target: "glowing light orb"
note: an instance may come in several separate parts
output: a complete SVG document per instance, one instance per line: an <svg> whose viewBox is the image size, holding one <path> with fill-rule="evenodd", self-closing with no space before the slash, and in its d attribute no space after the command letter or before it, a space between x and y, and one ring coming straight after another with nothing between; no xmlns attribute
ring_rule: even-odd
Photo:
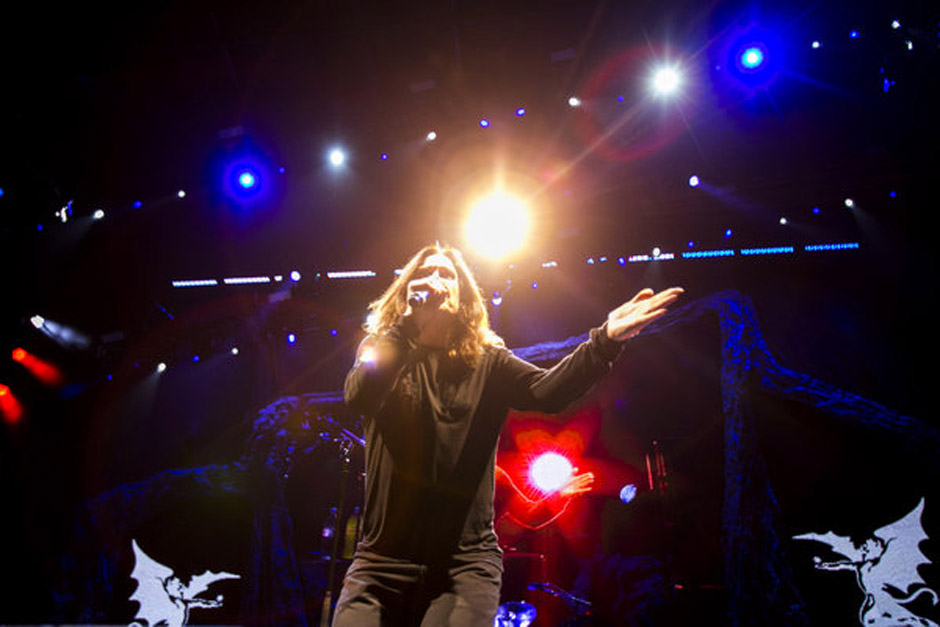
<svg viewBox="0 0 940 627"><path fill-rule="evenodd" d="M693 175L688 179L688 183L690 187L696 187L700 185L700 179L697 175Z"/></svg>
<svg viewBox="0 0 940 627"><path fill-rule="evenodd" d="M257 178L253 172L247 170L242 172L238 176L238 183L240 187L246 190L254 188L257 183Z"/></svg>
<svg viewBox="0 0 940 627"><path fill-rule="evenodd" d="M331 150L328 157L331 165L338 167L344 164L346 159L346 154L341 150L337 148Z"/></svg>
<svg viewBox="0 0 940 627"><path fill-rule="evenodd" d="M468 242L478 253L490 258L498 258L506 256L518 250L525 242L529 229L529 217L527 209L523 203L517 199L501 193L496 193L481 200L472 206L465 224L465 235Z"/></svg>
<svg viewBox="0 0 940 627"><path fill-rule="evenodd" d="M570 480L574 472L573 466L567 458L557 453L544 453L534 460L529 470L530 478L536 487L546 493L554 492L564 487Z"/></svg>
<svg viewBox="0 0 940 627"><path fill-rule="evenodd" d="M94 211L93 216L92 214L93 219L98 220L102 219L105 217L105 213L102 209L98 209Z"/></svg>
<svg viewBox="0 0 940 627"><path fill-rule="evenodd" d="M658 95L669 95L676 92L681 82L680 76L677 70L670 67L660 69L654 74L652 84L654 93Z"/></svg>
<svg viewBox="0 0 940 627"><path fill-rule="evenodd" d="M758 46L748 46L741 54L739 58L740 65L746 70L755 70L759 68L763 65L765 57L763 50Z"/></svg>
<svg viewBox="0 0 940 627"><path fill-rule="evenodd" d="M156 372L159 373L163 373L167 368L167 364L163 362L160 362L156 367Z"/></svg>

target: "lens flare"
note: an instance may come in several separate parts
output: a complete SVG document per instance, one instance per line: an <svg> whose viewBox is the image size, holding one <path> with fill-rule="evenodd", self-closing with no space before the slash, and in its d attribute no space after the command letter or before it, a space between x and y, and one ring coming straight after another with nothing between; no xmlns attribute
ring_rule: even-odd
<svg viewBox="0 0 940 627"><path fill-rule="evenodd" d="M478 253L490 258L501 258L516 252L525 243L529 230L529 213L525 205L517 199L502 193L496 193L481 200L472 207L465 225L465 236L471 247Z"/></svg>

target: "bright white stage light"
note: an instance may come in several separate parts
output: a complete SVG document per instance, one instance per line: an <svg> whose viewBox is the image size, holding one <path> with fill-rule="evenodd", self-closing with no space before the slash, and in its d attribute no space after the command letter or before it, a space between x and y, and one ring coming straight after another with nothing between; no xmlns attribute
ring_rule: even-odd
<svg viewBox="0 0 940 627"><path fill-rule="evenodd" d="M850 209L855 207L855 203L853 199L849 198L844 199L844 204L847 208L851 208Z"/></svg>
<svg viewBox="0 0 940 627"><path fill-rule="evenodd" d="M31 324L37 329L41 329L46 320L42 316L38 315L33 315L30 319Z"/></svg>
<svg viewBox="0 0 940 627"><path fill-rule="evenodd" d="M573 96L568 99L568 105L571 107L579 107L582 103L580 99L577 97Z"/></svg>
<svg viewBox="0 0 940 627"><path fill-rule="evenodd" d="M179 190L177 194L178 198L185 198L186 194L185 190L181 190L183 189Z"/></svg>
<svg viewBox="0 0 940 627"><path fill-rule="evenodd" d="M540 455L532 464L529 471L532 482L542 491L548 493L554 492L564 487L574 474L574 468L570 461L561 454L551 452Z"/></svg>
<svg viewBox="0 0 940 627"><path fill-rule="evenodd" d="M337 167L342 165L345 163L346 155L341 149L335 148L330 151L329 156L329 160L332 165Z"/></svg>
<svg viewBox="0 0 940 627"><path fill-rule="evenodd" d="M426 140L430 142L436 140L438 134L434 131L430 131L426 136Z"/></svg>
<svg viewBox="0 0 940 627"><path fill-rule="evenodd" d="M657 70L653 77L653 89L655 94L660 95L669 95L677 91L681 81L680 75L675 68L667 67Z"/></svg>
<svg viewBox="0 0 940 627"><path fill-rule="evenodd" d="M528 210L522 202L500 191L477 202L471 209L465 225L465 236L469 244L479 253L490 258L498 258L506 256L514 252L524 244L529 230L529 219Z"/></svg>
<svg viewBox="0 0 940 627"><path fill-rule="evenodd" d="M700 185L700 179L697 175L693 175L688 179L688 183L690 187L696 187Z"/></svg>
<svg viewBox="0 0 940 627"><path fill-rule="evenodd" d="M161 362L157 364L156 368L156 372L159 373L163 373L167 368L167 364L163 362Z"/></svg>
<svg viewBox="0 0 940 627"><path fill-rule="evenodd" d="M103 219L105 216L105 212L101 209L96 209L92 216L94 220L98 220Z"/></svg>

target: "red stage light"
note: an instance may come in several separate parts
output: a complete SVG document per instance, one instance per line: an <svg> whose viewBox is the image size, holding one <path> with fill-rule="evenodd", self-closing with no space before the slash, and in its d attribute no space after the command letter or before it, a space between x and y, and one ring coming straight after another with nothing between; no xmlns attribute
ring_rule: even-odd
<svg viewBox="0 0 940 627"><path fill-rule="evenodd" d="M12 354L13 360L19 362L38 379L46 385L57 386L63 384L63 377L59 369L52 364L36 356L31 354L23 348L16 348Z"/></svg>
<svg viewBox="0 0 940 627"><path fill-rule="evenodd" d="M23 411L22 406L16 397L6 385L0 383L0 413L2 413L4 420L9 424L14 424L19 421L22 416Z"/></svg>

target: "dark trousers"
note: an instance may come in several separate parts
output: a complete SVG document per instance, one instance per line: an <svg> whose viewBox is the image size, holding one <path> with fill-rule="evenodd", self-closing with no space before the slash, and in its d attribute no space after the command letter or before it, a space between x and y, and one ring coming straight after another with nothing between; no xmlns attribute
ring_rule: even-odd
<svg viewBox="0 0 940 627"><path fill-rule="evenodd" d="M372 554L357 554L347 571L332 623L333 627L493 627L499 602L502 570L501 564L485 559L473 559L461 556L441 565L424 565L401 560L395 560Z"/></svg>

